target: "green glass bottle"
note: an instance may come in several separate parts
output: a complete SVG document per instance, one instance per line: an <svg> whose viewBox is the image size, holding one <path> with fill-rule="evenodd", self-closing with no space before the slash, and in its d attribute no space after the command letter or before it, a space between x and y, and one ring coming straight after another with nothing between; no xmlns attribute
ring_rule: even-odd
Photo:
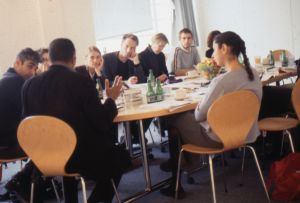
<svg viewBox="0 0 300 203"><path fill-rule="evenodd" d="M156 96L156 100L158 101L162 101L164 99L164 95L163 88L162 88L160 80L157 78L156 81L156 90L155 92Z"/></svg>
<svg viewBox="0 0 300 203"><path fill-rule="evenodd" d="M98 94L98 96L100 100L103 99L103 89L101 83L100 78L97 78L96 81L96 87Z"/></svg>
<svg viewBox="0 0 300 203"><path fill-rule="evenodd" d="M153 73L153 70L151 69L149 69L148 81L149 79L151 82L152 87L154 88L155 86L155 77Z"/></svg>
<svg viewBox="0 0 300 203"><path fill-rule="evenodd" d="M273 50L270 50L269 59L269 65L272 65L273 67L274 63L274 57L272 51Z"/></svg>
<svg viewBox="0 0 300 203"><path fill-rule="evenodd" d="M282 67L287 67L288 65L288 60L286 55L286 51L284 49L281 53L280 58L282 65Z"/></svg>
<svg viewBox="0 0 300 203"><path fill-rule="evenodd" d="M147 82L147 94L146 92L147 103L151 103L156 102L156 95L153 89L151 82L152 81L148 79Z"/></svg>

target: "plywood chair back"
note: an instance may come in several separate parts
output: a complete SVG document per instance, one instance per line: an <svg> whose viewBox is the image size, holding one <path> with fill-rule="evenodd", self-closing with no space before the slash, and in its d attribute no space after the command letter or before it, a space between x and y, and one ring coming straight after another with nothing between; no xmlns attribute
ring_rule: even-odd
<svg viewBox="0 0 300 203"><path fill-rule="evenodd" d="M275 61L280 61L280 56L283 50L284 51L286 52L286 56L289 58L294 58L293 54L291 54L291 52L287 50L283 49L279 49L277 50L273 50L272 53Z"/></svg>
<svg viewBox="0 0 300 203"><path fill-rule="evenodd" d="M300 117L300 79L298 79L293 88L292 93L292 102L293 106L298 118L299 121Z"/></svg>
<svg viewBox="0 0 300 203"><path fill-rule="evenodd" d="M18 128L17 134L18 140L20 145L24 151L33 162L40 171L46 176L62 176L66 174L65 170L65 166L67 162L72 154L75 148L77 139L75 133L71 127L66 123L58 118L47 116L32 116L24 119L20 124Z"/></svg>
<svg viewBox="0 0 300 203"><path fill-rule="evenodd" d="M249 132L253 125L257 120L260 106L260 102L257 96L253 92L244 90L229 93L221 97L214 102L209 109L207 117L208 122L213 131L218 137L222 142L224 147L224 151L236 148L245 144L245 140Z"/></svg>

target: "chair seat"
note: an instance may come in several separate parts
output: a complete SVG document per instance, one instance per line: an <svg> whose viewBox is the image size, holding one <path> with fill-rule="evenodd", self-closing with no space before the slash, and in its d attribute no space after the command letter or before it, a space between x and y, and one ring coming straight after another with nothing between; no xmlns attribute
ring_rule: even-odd
<svg viewBox="0 0 300 203"><path fill-rule="evenodd" d="M14 158L6 159L4 158L0 159L0 163L6 163L13 162L26 159L29 158L25 156L23 157Z"/></svg>
<svg viewBox="0 0 300 203"><path fill-rule="evenodd" d="M82 176L78 173L50 173L44 172L44 173L43 175L47 177L64 176L62 177L80 177Z"/></svg>
<svg viewBox="0 0 300 203"><path fill-rule="evenodd" d="M269 117L271 118L265 118L261 120L258 122L259 128L260 130L265 131L282 131L287 130L293 128L295 128L298 124L298 120L291 118Z"/></svg>
<svg viewBox="0 0 300 203"><path fill-rule="evenodd" d="M196 154L216 154L224 152L224 150L222 149L210 148L202 147L191 144L184 144L183 146L182 144L182 149L185 151Z"/></svg>

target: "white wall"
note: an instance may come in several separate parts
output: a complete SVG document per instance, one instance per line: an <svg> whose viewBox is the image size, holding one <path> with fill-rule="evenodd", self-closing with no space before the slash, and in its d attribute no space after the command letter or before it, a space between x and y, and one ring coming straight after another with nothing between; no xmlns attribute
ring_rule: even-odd
<svg viewBox="0 0 300 203"><path fill-rule="evenodd" d="M216 29L221 31L233 31L237 33L245 40L249 57L252 63L254 60L254 56L258 55L264 57L268 54L269 50L278 49L285 49L290 50L298 59L300 55L300 27L298 22L300 18L300 0L228 0L224 1L218 0L198 0L194 2L198 12L198 21L200 25L198 29L201 41L201 56L204 56L204 52L206 49L206 40L209 32Z"/></svg>
<svg viewBox="0 0 300 203"><path fill-rule="evenodd" d="M1 73L6 70L8 66L11 66L14 60L17 53L20 50L26 47L31 47L36 48L43 45L41 25L39 19L37 18L38 14L38 5L36 4L36 0L16 0L12 1L6 0L0 0L0 23L1 27L0 32L0 61Z"/></svg>
<svg viewBox="0 0 300 203"><path fill-rule="evenodd" d="M43 47L47 47L49 43L55 38L60 37L70 38L75 45L77 52L77 64L82 64L85 60L85 56L87 52L87 47L96 43L95 36L91 0L0 0L0 23L1 27L0 32L0 69L1 75L13 62L16 55L22 48L29 47L36 49Z"/></svg>

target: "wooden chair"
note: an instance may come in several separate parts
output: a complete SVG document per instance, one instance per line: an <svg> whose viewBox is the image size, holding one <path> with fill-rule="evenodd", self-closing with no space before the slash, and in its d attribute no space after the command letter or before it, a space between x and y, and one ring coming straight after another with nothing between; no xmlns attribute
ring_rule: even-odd
<svg viewBox="0 0 300 203"><path fill-rule="evenodd" d="M212 155L216 154L220 154L233 149L240 148L248 148L253 154L263 187L267 197L268 201L270 201L263 177L254 148L246 145L245 140L249 132L257 118L259 113L260 101L254 93L244 90L233 92L225 95L216 100L209 109L207 116L208 122L213 132L216 134L223 144L223 149L207 148L198 146L191 144L183 144L179 155L178 168L176 187L176 200L178 196L178 192L180 173L180 166L183 152L187 152L202 155L208 155L212 190L213 196L213 202L216 202L216 198L213 167Z"/></svg>
<svg viewBox="0 0 300 203"><path fill-rule="evenodd" d="M78 177L81 181L84 202L87 203L87 199L85 182L83 178L80 174L74 173L70 174L65 171L65 167L75 148L77 140L76 135L74 131L68 124L61 120L57 118L49 116L32 116L24 119L20 124L18 128L17 135L19 143L22 148L35 165L41 172L44 176L48 177L61 176L74 177ZM31 195L30 202L33 202L34 186L34 181L31 186ZM115 191L116 197L120 203L118 194L113 179L111 182ZM52 181L58 201L60 201L58 194L54 185L54 181Z"/></svg>
<svg viewBox="0 0 300 203"><path fill-rule="evenodd" d="M287 134L289 141L290 147L292 152L295 152L294 146L292 138L290 131L290 129L297 127L298 123L299 123L300 113L300 80L298 80L294 86L292 92L292 102L294 109L296 112L298 119L298 120L293 118L283 117L270 117L262 119L259 122L259 128L262 132L263 138L267 136L267 132L273 132L282 131L283 133L282 138L281 149L281 153L282 155L282 150L285 137Z"/></svg>

